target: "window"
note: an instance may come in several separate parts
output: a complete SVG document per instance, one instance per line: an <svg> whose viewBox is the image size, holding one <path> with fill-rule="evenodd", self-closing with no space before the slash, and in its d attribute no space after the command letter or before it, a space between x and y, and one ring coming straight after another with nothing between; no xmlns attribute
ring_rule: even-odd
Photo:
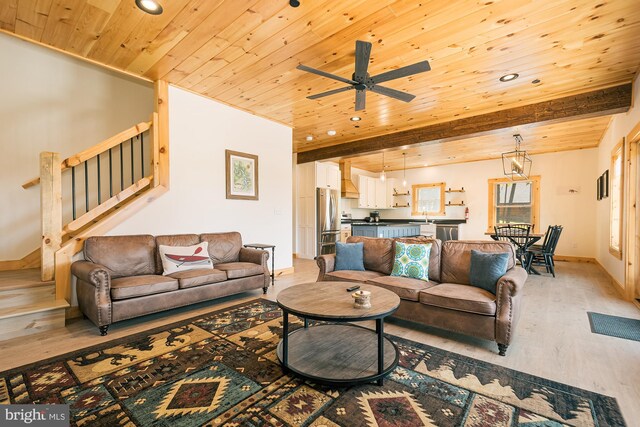
<svg viewBox="0 0 640 427"><path fill-rule="evenodd" d="M440 183L424 184L412 185L412 215L445 215L445 182Z"/></svg>
<svg viewBox="0 0 640 427"><path fill-rule="evenodd" d="M623 152L624 140L614 147L611 157L610 180L610 228L609 249L610 253L622 260L622 230L623 196Z"/></svg>
<svg viewBox="0 0 640 427"><path fill-rule="evenodd" d="M533 225L532 232L536 232L539 228L539 204L540 176L533 176L526 180L522 180L514 181L508 178L491 179L488 181L489 189L489 195L488 232L493 232L495 226L501 224L524 223L528 223Z"/></svg>

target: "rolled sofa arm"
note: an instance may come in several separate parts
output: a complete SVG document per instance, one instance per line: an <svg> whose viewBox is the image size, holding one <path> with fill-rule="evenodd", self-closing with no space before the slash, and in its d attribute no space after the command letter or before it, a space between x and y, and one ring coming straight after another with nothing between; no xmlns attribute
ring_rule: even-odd
<svg viewBox="0 0 640 427"><path fill-rule="evenodd" d="M528 275L522 267L516 266L510 270L498 280L496 290L496 340L499 344L508 345L520 315L520 304L523 288Z"/></svg>
<svg viewBox="0 0 640 427"><path fill-rule="evenodd" d="M326 254L317 256L316 261L319 268L319 272L317 282L324 281L324 274L334 271L335 267L335 254Z"/></svg>
<svg viewBox="0 0 640 427"><path fill-rule="evenodd" d="M268 288L270 280L270 275L268 263L269 256L269 252L262 250L250 248L244 248L244 247L240 249L239 258L239 262L247 262L262 265L264 269L265 273L264 279L265 283L264 287Z"/></svg>
<svg viewBox="0 0 640 427"><path fill-rule="evenodd" d="M71 267L71 273L77 278L76 291L80 310L98 327L107 326L112 323L111 303L110 292L110 275L106 268L100 265L85 261L75 261Z"/></svg>

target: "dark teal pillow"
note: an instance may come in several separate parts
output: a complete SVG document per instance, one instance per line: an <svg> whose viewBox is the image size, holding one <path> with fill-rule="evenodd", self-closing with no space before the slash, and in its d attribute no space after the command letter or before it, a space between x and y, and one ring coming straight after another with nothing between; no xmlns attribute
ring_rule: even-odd
<svg viewBox="0 0 640 427"><path fill-rule="evenodd" d="M471 285L484 289L496 295L496 289L497 281L506 273L509 259L509 253L488 253L475 250L471 250L471 259L470 272L469 276Z"/></svg>
<svg viewBox="0 0 640 427"><path fill-rule="evenodd" d="M364 271L363 250L363 242L355 243L346 243L336 242L336 248L335 271L344 270Z"/></svg>

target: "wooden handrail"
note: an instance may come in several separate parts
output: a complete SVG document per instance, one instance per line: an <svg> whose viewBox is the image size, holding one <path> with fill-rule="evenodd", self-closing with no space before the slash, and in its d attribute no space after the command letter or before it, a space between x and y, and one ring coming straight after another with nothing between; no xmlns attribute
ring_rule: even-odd
<svg viewBox="0 0 640 427"><path fill-rule="evenodd" d="M154 122L142 122L111 137L81 152L71 156L61 162L61 170L63 171L86 161L118 145L123 142L140 134L150 129ZM22 186L25 190L40 183L40 177L38 177L26 182Z"/></svg>

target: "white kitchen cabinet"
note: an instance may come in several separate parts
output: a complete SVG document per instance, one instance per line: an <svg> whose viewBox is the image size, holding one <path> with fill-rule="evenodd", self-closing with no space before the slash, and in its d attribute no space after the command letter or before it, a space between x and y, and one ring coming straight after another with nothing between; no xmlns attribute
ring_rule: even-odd
<svg viewBox="0 0 640 427"><path fill-rule="evenodd" d="M370 208L375 209L376 207L376 180L375 178L367 177L367 207Z"/></svg>
<svg viewBox="0 0 640 427"><path fill-rule="evenodd" d="M375 208L380 209L385 209L388 207L387 202L387 182L379 179L375 179Z"/></svg>
<svg viewBox="0 0 640 427"><path fill-rule="evenodd" d="M315 176L315 188L321 188L340 189L340 173L339 166L332 164L319 162L315 162L315 167L316 171Z"/></svg>
<svg viewBox="0 0 640 427"><path fill-rule="evenodd" d="M359 174L358 179L358 192L359 190L358 207L361 208L369 208L368 203L368 177Z"/></svg>
<svg viewBox="0 0 640 427"><path fill-rule="evenodd" d="M379 179L362 175L358 175L358 190L359 192L358 207L366 209L386 209L390 207L389 202L390 199L387 195L388 191L387 184L387 180L383 181Z"/></svg>

